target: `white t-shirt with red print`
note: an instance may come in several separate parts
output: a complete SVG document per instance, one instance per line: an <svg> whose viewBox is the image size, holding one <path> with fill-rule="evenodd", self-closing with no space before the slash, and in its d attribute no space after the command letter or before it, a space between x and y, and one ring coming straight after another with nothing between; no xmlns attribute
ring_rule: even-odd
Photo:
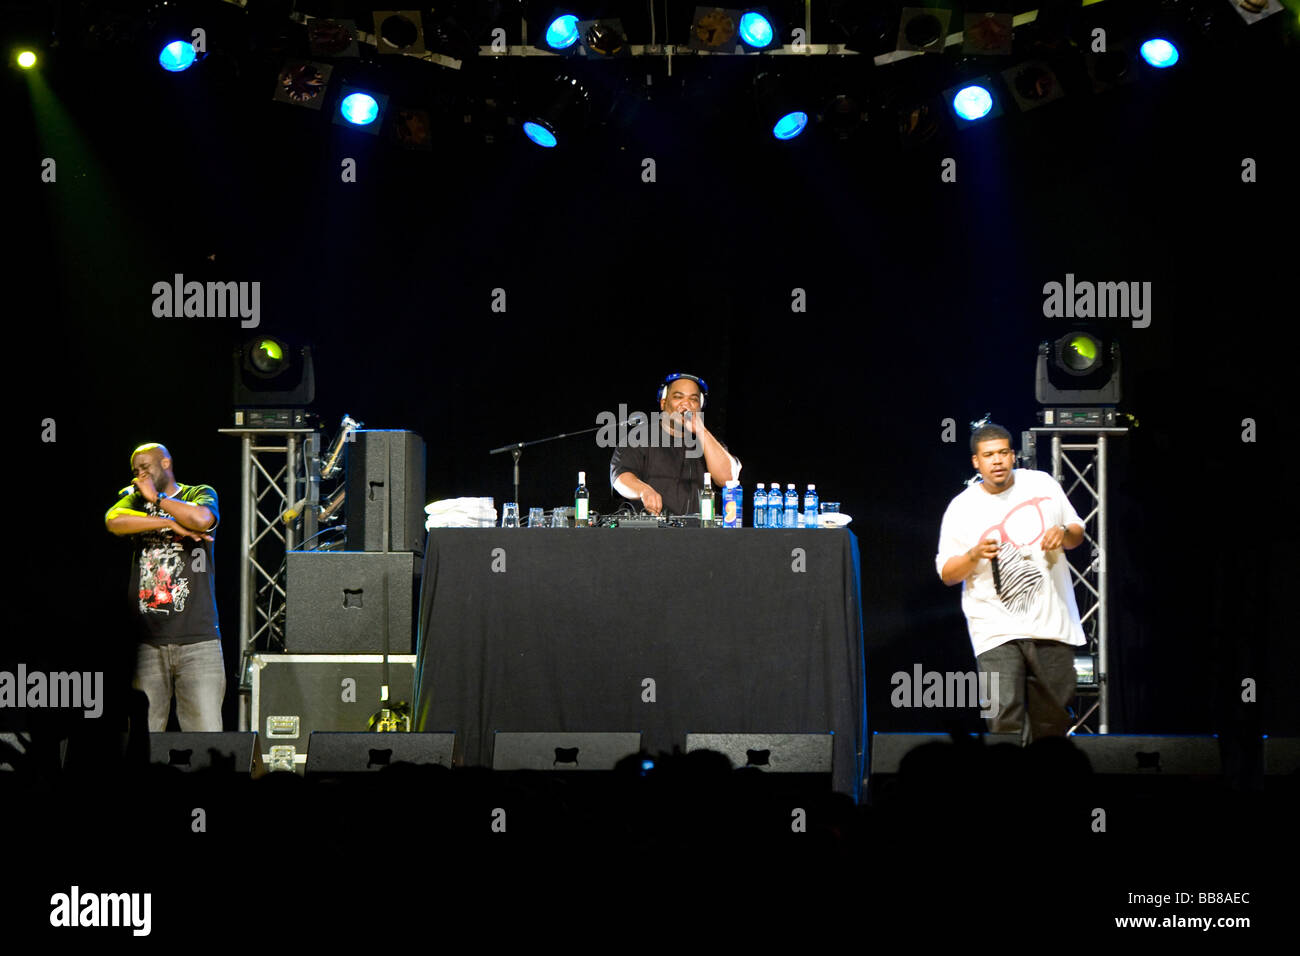
<svg viewBox="0 0 1300 956"><path fill-rule="evenodd" d="M1041 535L1053 526L1083 523L1058 482L1049 473L1015 468L1012 486L1000 494L989 494L978 480L949 503L942 520L936 566L940 574L948 559L962 555L990 536L1001 541L996 580L991 560L981 559L962 584L962 607L968 623L973 649L977 656L1008 641L1025 638L1056 640L1073 645L1086 644L1064 549L1043 552Z"/></svg>

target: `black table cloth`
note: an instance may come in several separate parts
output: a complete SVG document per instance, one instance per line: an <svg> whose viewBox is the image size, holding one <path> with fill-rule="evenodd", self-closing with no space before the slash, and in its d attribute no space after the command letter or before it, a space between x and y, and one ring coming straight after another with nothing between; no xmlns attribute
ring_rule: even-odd
<svg viewBox="0 0 1300 956"><path fill-rule="evenodd" d="M641 732L643 749L653 754L685 746L686 733L833 733L833 786L858 799L866 734L859 562L856 537L846 529L433 529L428 535L419 611L415 730L456 732L458 763L490 767L494 731ZM654 680L654 703L642 700L646 678Z"/></svg>

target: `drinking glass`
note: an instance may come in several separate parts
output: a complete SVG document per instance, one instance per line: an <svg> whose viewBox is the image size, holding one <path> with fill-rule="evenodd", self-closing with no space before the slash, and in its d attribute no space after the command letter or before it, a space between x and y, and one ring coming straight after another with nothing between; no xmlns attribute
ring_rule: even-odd
<svg viewBox="0 0 1300 956"><path fill-rule="evenodd" d="M519 525L518 510L518 502L507 502L503 504L501 528L517 528Z"/></svg>
<svg viewBox="0 0 1300 956"><path fill-rule="evenodd" d="M545 513L544 508L539 507L529 508L528 525L529 528L543 528L545 525Z"/></svg>

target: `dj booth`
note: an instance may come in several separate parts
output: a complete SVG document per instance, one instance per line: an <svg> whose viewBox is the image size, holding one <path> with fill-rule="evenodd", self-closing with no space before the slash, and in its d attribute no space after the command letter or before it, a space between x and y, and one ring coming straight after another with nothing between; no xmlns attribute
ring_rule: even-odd
<svg viewBox="0 0 1300 956"><path fill-rule="evenodd" d="M521 529L433 529L428 534L419 606L414 730L456 732L456 761L467 766L491 766L494 732L642 732L642 749L651 754L685 748L686 733L833 734L833 788L856 797L863 777L866 727L859 559L856 537L846 529L791 530L670 528L639 530L598 528Z"/></svg>

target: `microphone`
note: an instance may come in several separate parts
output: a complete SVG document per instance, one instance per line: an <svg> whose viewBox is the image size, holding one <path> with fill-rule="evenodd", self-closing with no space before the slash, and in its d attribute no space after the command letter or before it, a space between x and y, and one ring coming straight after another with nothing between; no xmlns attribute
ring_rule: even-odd
<svg viewBox="0 0 1300 956"><path fill-rule="evenodd" d="M995 593L1002 598L1002 585L1000 572L999 557L995 554L990 560L993 574L995 589ZM999 539L1002 537L999 534Z"/></svg>

